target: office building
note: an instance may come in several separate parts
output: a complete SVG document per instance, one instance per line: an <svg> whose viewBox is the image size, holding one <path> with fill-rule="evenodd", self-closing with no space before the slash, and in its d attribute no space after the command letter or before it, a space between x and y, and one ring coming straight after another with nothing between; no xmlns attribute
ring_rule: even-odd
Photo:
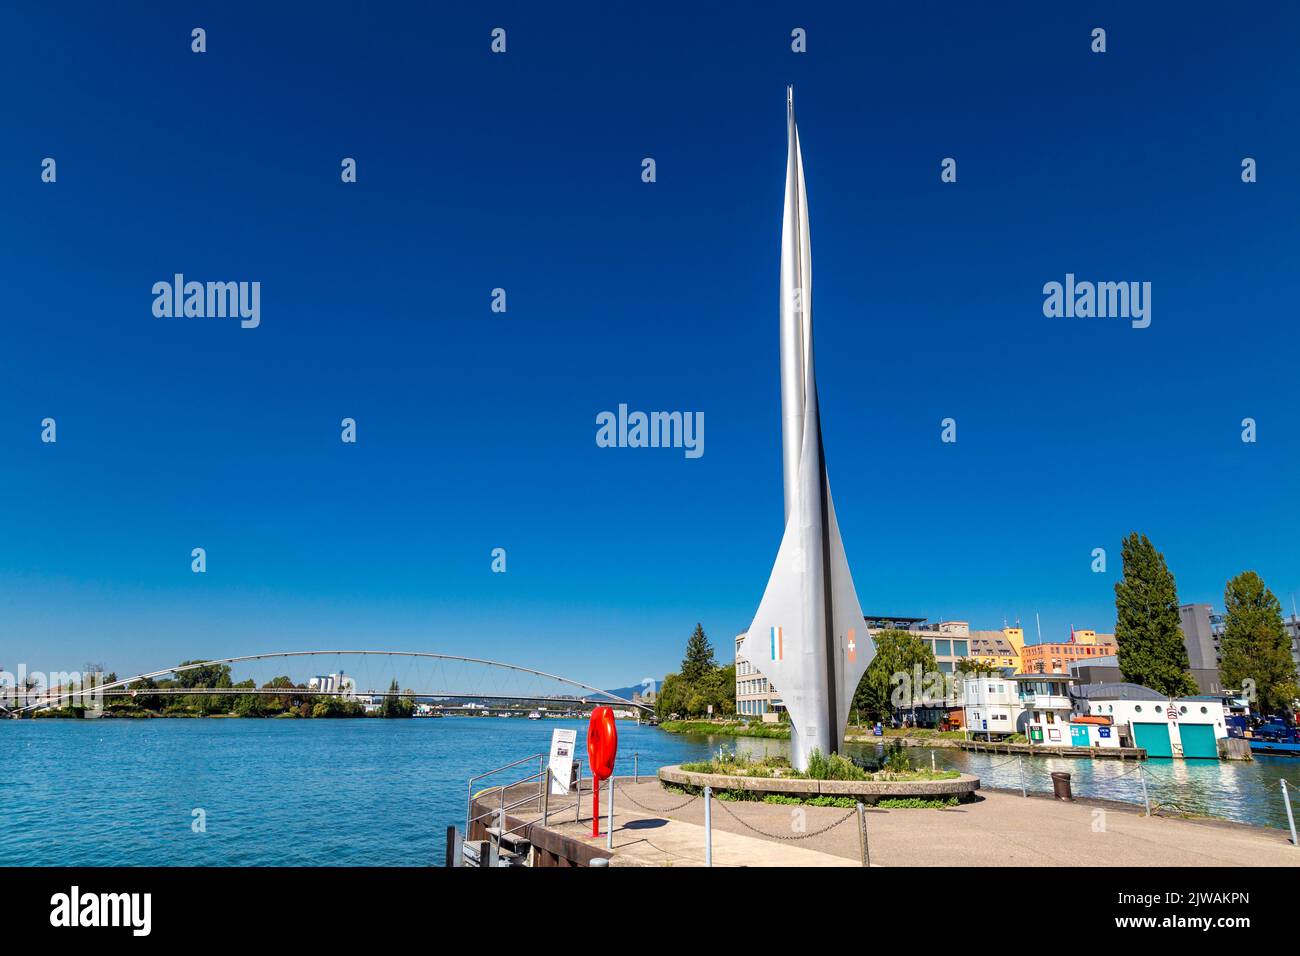
<svg viewBox="0 0 1300 956"><path fill-rule="evenodd" d="M1021 651L1022 673L1031 674L1069 674L1071 663L1084 663L1090 658L1097 658L1115 654L1117 647L1114 633L1099 633L1089 629L1078 630L1072 629L1070 640L1066 642L1047 642L1035 645L1025 645Z"/></svg>
<svg viewBox="0 0 1300 956"><path fill-rule="evenodd" d="M735 670L736 712L739 717L758 718L773 720L785 707L779 693L753 663L743 657L739 651L746 635L742 633L735 637Z"/></svg>

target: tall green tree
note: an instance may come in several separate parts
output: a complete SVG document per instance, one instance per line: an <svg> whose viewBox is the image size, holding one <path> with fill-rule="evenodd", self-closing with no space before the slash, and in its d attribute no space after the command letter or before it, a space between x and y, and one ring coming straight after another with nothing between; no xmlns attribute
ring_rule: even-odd
<svg viewBox="0 0 1300 956"><path fill-rule="evenodd" d="M716 669L713 647L705 634L702 624L698 623L688 642L680 671L681 676L689 683L695 684Z"/></svg>
<svg viewBox="0 0 1300 956"><path fill-rule="evenodd" d="M404 696L398 696L401 688L396 678L391 681L387 696L386 696L381 707L381 716L387 718L401 718L411 716L413 709L413 701L409 702Z"/></svg>
<svg viewBox="0 0 1300 956"><path fill-rule="evenodd" d="M662 719L674 714L684 717L707 716L710 706L714 716L734 715L736 711L735 692L735 664L719 667L715 662L713 649L701 625L697 625L688 641L680 672L666 675L656 697L656 712Z"/></svg>
<svg viewBox="0 0 1300 956"><path fill-rule="evenodd" d="M1221 657L1220 673L1226 688L1242 688L1246 681L1253 681L1257 706L1262 713L1288 712L1297 695L1297 675L1279 601L1255 571L1246 571L1227 581L1224 598L1225 620L1220 649Z"/></svg>
<svg viewBox="0 0 1300 956"><path fill-rule="evenodd" d="M1117 653L1121 673L1125 681L1142 685L1172 697L1197 694L1197 687L1190 672L1189 659L1180 622L1175 580L1163 556L1144 535L1134 532L1124 539L1122 547L1123 577L1115 586L1117 618L1116 631Z"/></svg>
<svg viewBox="0 0 1300 956"><path fill-rule="evenodd" d="M686 685L681 675L676 673L670 673L665 676L656 695L656 713L660 719L666 719L675 714L679 716L685 714L686 698Z"/></svg>
<svg viewBox="0 0 1300 956"><path fill-rule="evenodd" d="M922 675L933 675L939 671L932 647L924 640L906 631L898 629L885 629L871 637L876 653L856 689L852 707L872 719L883 719L895 710L913 710L924 688L915 685L918 664ZM901 697L895 697L895 690L903 692Z"/></svg>

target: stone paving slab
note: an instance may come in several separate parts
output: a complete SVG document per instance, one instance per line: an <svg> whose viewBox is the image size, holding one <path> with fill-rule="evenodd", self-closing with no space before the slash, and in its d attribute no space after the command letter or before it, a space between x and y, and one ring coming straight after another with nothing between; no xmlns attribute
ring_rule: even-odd
<svg viewBox="0 0 1300 956"><path fill-rule="evenodd" d="M885 866L1122 866L1145 867L1300 866L1300 850L1290 845L1285 831L1215 820L1144 817L1140 808L1082 800L1071 803L996 791L981 791L977 801L942 810L866 810L871 864ZM716 865L792 866L861 865L856 814L827 832L793 842L758 834L788 835L813 833L850 813L842 809L714 801L712 811ZM615 865L701 865L703 860L703 801L665 791L657 781L619 781L615 796ZM583 825L565 823L590 838L590 792L584 793ZM572 821L572 798L567 798L567 820Z"/></svg>

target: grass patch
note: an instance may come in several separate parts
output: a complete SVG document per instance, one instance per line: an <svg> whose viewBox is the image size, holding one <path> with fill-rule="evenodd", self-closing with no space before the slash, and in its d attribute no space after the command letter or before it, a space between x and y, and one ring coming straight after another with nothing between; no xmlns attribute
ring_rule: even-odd
<svg viewBox="0 0 1300 956"><path fill-rule="evenodd" d="M781 724L765 724L753 722L735 721L720 723L708 721L666 721L659 724L659 728L670 733L681 734L714 735L776 739L789 739L790 734L789 727Z"/></svg>
<svg viewBox="0 0 1300 956"><path fill-rule="evenodd" d="M930 799L924 798L883 798L877 802L876 807L883 809L943 809L958 806L958 801L956 797Z"/></svg>
<svg viewBox="0 0 1300 956"><path fill-rule="evenodd" d="M848 781L931 781L957 779L961 774L955 770L934 770L912 767L906 751L900 747L894 747L880 764L863 765L839 754L832 754L828 757L815 750L810 754L808 771L799 771L791 767L786 757L773 755L755 759L730 753L723 749L712 760L683 763L680 768L687 772L738 776L762 779L798 779Z"/></svg>
<svg viewBox="0 0 1300 956"><path fill-rule="evenodd" d="M847 809L855 807L857 802L853 797L840 796L820 795L812 797L797 797L781 794L768 794L763 797L763 802L771 804L784 805L798 805Z"/></svg>

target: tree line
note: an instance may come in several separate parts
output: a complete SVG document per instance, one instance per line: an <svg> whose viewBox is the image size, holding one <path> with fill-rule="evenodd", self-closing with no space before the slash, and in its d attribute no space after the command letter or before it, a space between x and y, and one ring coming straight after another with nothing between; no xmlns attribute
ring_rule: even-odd
<svg viewBox="0 0 1300 956"><path fill-rule="evenodd" d="M736 711L734 663L723 666L716 664L713 648L700 623L696 627L688 640L679 672L666 674L656 698L656 713L661 719L676 716L682 718L708 716L710 705L714 716L733 716Z"/></svg>
<svg viewBox="0 0 1300 956"><path fill-rule="evenodd" d="M414 693L409 690L401 693L397 679L393 681L377 712L368 714L363 704L340 695L323 696L283 675L272 678L259 687L253 678L233 683L229 664L211 664L180 671L172 679L145 679L131 684L135 697L113 697L106 701L106 712L130 713L147 711L164 715L207 716L332 718L374 716L388 718L411 717L415 709ZM151 690L281 690L283 694L156 694ZM198 660L181 662L180 667L204 663ZM108 683L117 678L109 675Z"/></svg>

